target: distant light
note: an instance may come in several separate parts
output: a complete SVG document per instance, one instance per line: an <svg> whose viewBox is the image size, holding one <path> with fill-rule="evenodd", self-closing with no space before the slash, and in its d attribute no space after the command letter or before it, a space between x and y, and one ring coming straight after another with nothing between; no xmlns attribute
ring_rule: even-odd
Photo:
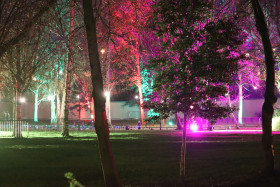
<svg viewBox="0 0 280 187"><path fill-rule="evenodd" d="M95 118L94 117L93 113L91 116L91 119Z"/></svg>
<svg viewBox="0 0 280 187"><path fill-rule="evenodd" d="M63 74L63 71L61 70L60 69L59 74Z"/></svg>
<svg viewBox="0 0 280 187"><path fill-rule="evenodd" d="M137 94L135 97L135 99L138 99L139 98Z"/></svg>
<svg viewBox="0 0 280 187"><path fill-rule="evenodd" d="M101 49L100 53L101 52L103 55L105 53L105 49Z"/></svg>
<svg viewBox="0 0 280 187"><path fill-rule="evenodd" d="M32 79L33 81L37 81L36 77L33 77Z"/></svg>
<svg viewBox="0 0 280 187"><path fill-rule="evenodd" d="M190 105L190 109L193 109L195 107L192 105Z"/></svg>
<svg viewBox="0 0 280 187"><path fill-rule="evenodd" d="M248 57L251 55L249 53L245 53L245 56Z"/></svg>
<svg viewBox="0 0 280 187"><path fill-rule="evenodd" d="M197 131L198 129L198 125L195 123L193 123L190 125L190 129L193 131Z"/></svg>
<svg viewBox="0 0 280 187"><path fill-rule="evenodd" d="M50 101L54 99L53 98L50 94L47 99Z"/></svg>
<svg viewBox="0 0 280 187"><path fill-rule="evenodd" d="M169 121L168 124L169 126L173 126L173 122L171 121Z"/></svg>
<svg viewBox="0 0 280 187"><path fill-rule="evenodd" d="M106 97L110 97L110 92L109 91L105 91L104 94Z"/></svg>
<svg viewBox="0 0 280 187"><path fill-rule="evenodd" d="M253 89L256 89L254 90L259 89L255 86L253 86Z"/></svg>
<svg viewBox="0 0 280 187"><path fill-rule="evenodd" d="M80 95L77 95L76 98L79 99L80 97Z"/></svg>
<svg viewBox="0 0 280 187"><path fill-rule="evenodd" d="M19 100L20 103L25 103L26 101L27 100L23 97L19 98Z"/></svg>

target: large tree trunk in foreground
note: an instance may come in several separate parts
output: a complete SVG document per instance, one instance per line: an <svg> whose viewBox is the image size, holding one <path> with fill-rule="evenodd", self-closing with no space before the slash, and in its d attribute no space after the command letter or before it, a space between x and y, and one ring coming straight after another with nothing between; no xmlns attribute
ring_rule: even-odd
<svg viewBox="0 0 280 187"><path fill-rule="evenodd" d="M97 41L96 30L96 21L94 15L93 16L92 1L90 0L83 0L84 20L86 28L88 47L89 58L91 71L93 91L94 104L95 110L95 127L98 138L99 150L105 183L106 186L114 187L121 186L120 183L118 174L113 157L111 146L109 138L109 131L108 124L106 119L105 104L105 98L103 92L103 83L99 58Z"/></svg>
<svg viewBox="0 0 280 187"><path fill-rule="evenodd" d="M273 57L273 52L271 44L269 37L269 33L263 12L258 0L251 0L251 2L254 12L256 22L256 26L259 33L261 37L265 55L266 73L266 79L265 100L262 109L262 123L263 131L262 142L264 151L265 165L265 171L268 173L274 173L274 151L272 137L272 119L274 111L274 104L276 103L277 99L275 95L275 71L274 69L275 61Z"/></svg>

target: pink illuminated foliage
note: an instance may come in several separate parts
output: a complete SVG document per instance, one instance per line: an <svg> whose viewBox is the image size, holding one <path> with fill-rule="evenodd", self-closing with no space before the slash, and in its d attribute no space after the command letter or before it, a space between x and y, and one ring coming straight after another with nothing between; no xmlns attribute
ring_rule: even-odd
<svg viewBox="0 0 280 187"><path fill-rule="evenodd" d="M154 119L159 118L164 118L179 111L187 115L187 118L199 117L207 119L213 124L217 119L228 116L234 109L227 106L218 106L217 100L225 96L228 91L228 86L236 83L236 76L239 69L238 61L245 57L238 47L243 43L245 36L240 29L235 23L237 17L224 18L220 18L214 21L208 20L211 15L205 14L201 15L200 12L209 12L209 6L199 1L191 5L185 2L176 1L168 2L159 1L154 7L155 11L154 23L153 27L161 47L160 53L155 56L149 65L155 71L155 78L154 93L151 97L151 101L147 103L147 107L152 108L157 112L161 114L161 117L155 115ZM192 104L193 108L189 108Z"/></svg>

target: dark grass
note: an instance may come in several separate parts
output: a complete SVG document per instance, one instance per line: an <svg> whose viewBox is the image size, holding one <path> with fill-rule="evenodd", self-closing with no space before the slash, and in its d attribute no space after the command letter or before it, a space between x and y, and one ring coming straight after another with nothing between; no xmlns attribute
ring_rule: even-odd
<svg viewBox="0 0 280 187"><path fill-rule="evenodd" d="M72 172L81 183L87 186L104 186L102 173L98 151L97 138L95 134L91 132L72 132L72 138L60 138L59 132L31 132L31 137L22 139L4 138L0 139L0 186L65 186L69 186L63 174L69 171ZM280 186L280 175L276 173L275 176L265 176L262 171L263 169L263 154L261 146L261 134L227 134L205 133L200 135L189 135L187 138L187 154L186 165L187 175L184 184L190 186ZM184 186L179 179L179 165L181 141L181 132L175 131L119 131L111 133L111 142L121 181L126 186ZM276 166L280 166L280 135L274 136Z"/></svg>

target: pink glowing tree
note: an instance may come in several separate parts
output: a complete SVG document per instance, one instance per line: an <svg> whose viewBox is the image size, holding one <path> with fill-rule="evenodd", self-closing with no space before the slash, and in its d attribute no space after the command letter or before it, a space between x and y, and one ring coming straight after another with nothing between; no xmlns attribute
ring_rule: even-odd
<svg viewBox="0 0 280 187"><path fill-rule="evenodd" d="M244 57L239 47L243 42L245 38L241 30L235 23L236 17L214 19L214 22L208 19L212 15L200 13L209 12L210 6L202 1L189 2L183 1L159 1L154 5L155 13L152 21L154 31L160 41L160 52L149 64L155 73L154 84L154 92L146 106L161 114L153 118L165 118L178 112L183 113L184 117L183 137L180 173L182 177L185 175L184 163L185 157L185 150L186 124L195 117L199 117L210 120L210 124L214 124L218 118L226 117L235 109L227 105L225 106L220 106L217 101L225 97L228 91L228 86L234 84L236 79L239 68L238 61Z"/></svg>
<svg viewBox="0 0 280 187"><path fill-rule="evenodd" d="M107 71L102 74L106 74L105 84L107 88L107 92L111 92L115 84L121 84L130 86L135 85L137 86L138 90L140 105L140 117L143 125L145 116L143 108L143 96L140 65L142 60L143 47L142 40L143 27L147 22L150 11L150 0L140 1L129 1L122 1L118 2L112 1L107 1L107 17L101 23L106 23L107 27L101 27L100 39L108 38L101 42L105 49L105 53L103 57Z"/></svg>

